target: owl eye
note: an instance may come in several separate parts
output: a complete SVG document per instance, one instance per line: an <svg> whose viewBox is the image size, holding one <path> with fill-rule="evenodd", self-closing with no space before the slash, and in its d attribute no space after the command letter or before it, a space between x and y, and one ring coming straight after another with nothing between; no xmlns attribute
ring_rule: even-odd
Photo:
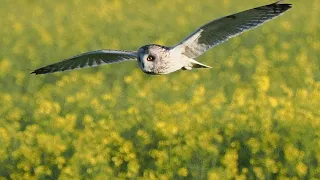
<svg viewBox="0 0 320 180"><path fill-rule="evenodd" d="M153 61L155 59L154 56L150 55L147 57L147 61Z"/></svg>

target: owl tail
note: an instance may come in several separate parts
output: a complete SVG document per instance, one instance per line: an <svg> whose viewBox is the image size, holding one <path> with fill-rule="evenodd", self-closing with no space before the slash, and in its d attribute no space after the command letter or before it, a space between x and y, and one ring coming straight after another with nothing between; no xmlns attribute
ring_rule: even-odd
<svg viewBox="0 0 320 180"><path fill-rule="evenodd" d="M191 67L194 68L212 68L212 67L201 63L195 60L191 59L189 60L193 66Z"/></svg>

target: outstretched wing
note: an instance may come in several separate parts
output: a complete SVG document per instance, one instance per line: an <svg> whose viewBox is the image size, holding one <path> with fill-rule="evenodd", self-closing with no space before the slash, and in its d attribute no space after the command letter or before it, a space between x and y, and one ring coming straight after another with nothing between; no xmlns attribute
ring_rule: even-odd
<svg viewBox="0 0 320 180"><path fill-rule="evenodd" d="M100 66L105 64L109 64L119 62L130 60L136 60L137 58L137 53L132 51L126 51L106 50L96 50L98 51L94 51L81 54L70 58L63 61L46 66L35 70L30 74L43 74L56 72L61 71L71 70L81 68Z"/></svg>
<svg viewBox="0 0 320 180"><path fill-rule="evenodd" d="M215 46L250 29L254 28L282 14L293 6L290 4L282 4L282 1L278 1L278 2L248 10L235 14L224 17L213 21L199 28L193 33L173 48L178 48L185 55L190 58L195 58L201 55L206 51Z"/></svg>

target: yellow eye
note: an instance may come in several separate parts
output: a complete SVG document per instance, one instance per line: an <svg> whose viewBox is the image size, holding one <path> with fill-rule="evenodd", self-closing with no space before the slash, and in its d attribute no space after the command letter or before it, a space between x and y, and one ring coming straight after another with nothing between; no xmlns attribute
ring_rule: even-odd
<svg viewBox="0 0 320 180"><path fill-rule="evenodd" d="M154 56L149 55L147 58L147 61L153 61L155 59Z"/></svg>

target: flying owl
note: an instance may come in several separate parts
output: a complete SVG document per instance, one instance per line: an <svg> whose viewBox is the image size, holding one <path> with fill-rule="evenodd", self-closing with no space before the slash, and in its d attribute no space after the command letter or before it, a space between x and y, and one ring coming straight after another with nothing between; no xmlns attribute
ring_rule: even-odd
<svg viewBox="0 0 320 180"><path fill-rule="evenodd" d="M101 65L132 60L137 60L140 68L144 73L154 75L168 74L178 70L190 70L194 68L212 68L209 66L201 63L195 60L196 58L215 46L250 29L252 29L282 14L292 7L292 4L285 4L281 1L279 1L271 4L255 8L231 15L223 17L208 23L198 28L198 29L176 45L171 47L153 44L143 46L136 51L112 50L100 50L84 53L56 63L35 70L30 74L44 74L90 67L101 66Z"/></svg>

